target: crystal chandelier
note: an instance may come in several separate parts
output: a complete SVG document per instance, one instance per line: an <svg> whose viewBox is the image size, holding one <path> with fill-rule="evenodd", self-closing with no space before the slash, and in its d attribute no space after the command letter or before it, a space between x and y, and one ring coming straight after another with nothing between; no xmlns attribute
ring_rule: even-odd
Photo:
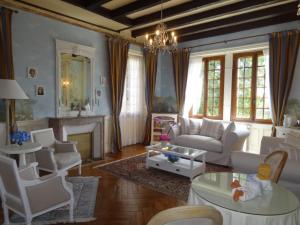
<svg viewBox="0 0 300 225"><path fill-rule="evenodd" d="M171 35L168 34L166 25L163 22L162 16L163 10L163 1L161 4L161 20L159 24L157 26L154 35L145 34L145 37L144 48L149 50L149 51L153 53L157 53L159 51L164 52L168 51L169 52L176 49L177 47L177 36L176 36L174 31L171 32Z"/></svg>

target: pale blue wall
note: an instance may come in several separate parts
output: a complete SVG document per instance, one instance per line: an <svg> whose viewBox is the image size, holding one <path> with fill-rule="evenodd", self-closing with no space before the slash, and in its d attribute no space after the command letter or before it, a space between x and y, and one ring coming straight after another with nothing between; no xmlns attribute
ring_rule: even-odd
<svg viewBox="0 0 300 225"><path fill-rule="evenodd" d="M110 98L108 84L100 85L100 75L104 76L108 82L108 63L106 49L106 42L103 34L92 31L51 19L19 10L19 13L13 15L12 27L13 43L13 53L16 78L32 101L33 107L33 118L38 118L51 117L55 116L55 92L56 85L55 81L56 77L55 44L55 39L63 40L93 47L96 49L96 62L94 84L95 87L99 87L102 91L100 106L96 108L97 114L110 114ZM26 75L26 67L37 67L39 76L35 79L28 79ZM39 97L35 95L35 85L44 85L46 89L46 95Z"/></svg>

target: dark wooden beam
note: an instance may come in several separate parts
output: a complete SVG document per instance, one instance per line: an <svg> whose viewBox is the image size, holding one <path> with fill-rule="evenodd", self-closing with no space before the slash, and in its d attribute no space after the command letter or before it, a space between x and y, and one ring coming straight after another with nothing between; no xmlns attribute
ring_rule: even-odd
<svg viewBox="0 0 300 225"><path fill-rule="evenodd" d="M188 16L176 19L166 22L165 23L168 29L172 29L177 27L189 24L194 21L198 21L202 19L209 18L220 15L230 13L247 8L256 6L270 2L274 0L252 0L250 1L243 1L217 8ZM152 25L154 26L150 26L138 29L132 30L132 35L133 37L137 37L145 34L146 33L153 33L155 29L156 25Z"/></svg>
<svg viewBox="0 0 300 225"><path fill-rule="evenodd" d="M124 16L114 19L111 17L111 13L112 11L100 6L101 2L105 2L103 1L95 1L89 0L91 1L79 0L62 0L69 3L80 7L91 12L95 13L107 18L128 26L129 26L133 25L133 21L131 19ZM96 3L99 2L99 5Z"/></svg>
<svg viewBox="0 0 300 225"><path fill-rule="evenodd" d="M85 8L89 10L94 10L106 3L112 0L86 0L85 3Z"/></svg>
<svg viewBox="0 0 300 225"><path fill-rule="evenodd" d="M199 31L203 31L207 29L210 29L220 27L227 26L231 24L234 25L234 24L248 21L255 19L273 17L278 15L292 12L296 13L297 9L297 2L293 2L282 6L280 5L269 8L243 14L231 17L218 20L193 26L188 27L176 30L175 32L177 36L186 35L194 33L199 33Z"/></svg>
<svg viewBox="0 0 300 225"><path fill-rule="evenodd" d="M300 20L300 17L297 17L296 13L292 12L294 13L290 13L277 16L265 19L258 20L239 24L222 28L206 31L193 34L181 37L179 37L179 42L184 42L199 39L217 36L220 35L225 35L231 33L248 30L266 26L283 23L289 22L297 20Z"/></svg>
<svg viewBox="0 0 300 225"><path fill-rule="evenodd" d="M192 0L194 1L184 3L179 5L174 6L163 10L163 17L165 18L178 15L184 13L192 11L204 6L212 4L219 1L220 0L209 0L211 1L203 0ZM140 25L146 24L152 22L154 22L161 19L161 15L160 11L157 12L153 13L133 19L133 23L135 26Z"/></svg>
<svg viewBox="0 0 300 225"><path fill-rule="evenodd" d="M119 18L119 17L128 15L134 13L138 11L141 11L150 7L157 6L155 5L160 5L162 1L160 0L140 0L136 1L121 7L114 10L111 13L112 18ZM168 0L164 0L164 2L170 1Z"/></svg>

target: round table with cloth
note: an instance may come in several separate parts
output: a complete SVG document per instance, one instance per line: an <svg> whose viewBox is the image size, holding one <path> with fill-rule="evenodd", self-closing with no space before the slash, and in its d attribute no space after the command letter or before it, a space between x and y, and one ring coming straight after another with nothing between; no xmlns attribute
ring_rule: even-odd
<svg viewBox="0 0 300 225"><path fill-rule="evenodd" d="M248 174L234 173L206 173L195 178L192 183L189 195L188 204L193 205L205 204L213 206L220 211L223 217L223 225L300 225L299 212L299 200L293 193L275 183L272 183L273 191L264 191L262 195L247 201L234 201L232 197L232 190L230 185L233 180L239 180L241 185L245 184L247 179Z"/></svg>

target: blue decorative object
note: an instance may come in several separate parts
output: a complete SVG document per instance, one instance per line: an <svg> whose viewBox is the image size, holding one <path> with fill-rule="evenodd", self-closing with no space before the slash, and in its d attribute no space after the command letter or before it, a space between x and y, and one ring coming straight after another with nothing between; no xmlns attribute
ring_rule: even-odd
<svg viewBox="0 0 300 225"><path fill-rule="evenodd" d="M24 141L25 142L28 141L30 138L30 134L28 132L24 131L14 131L16 132L11 132L10 137L11 143L13 144L17 144L22 145Z"/></svg>
<svg viewBox="0 0 300 225"><path fill-rule="evenodd" d="M171 153L164 153L164 155L169 159L167 160L173 163L177 162L180 158L180 157Z"/></svg>

